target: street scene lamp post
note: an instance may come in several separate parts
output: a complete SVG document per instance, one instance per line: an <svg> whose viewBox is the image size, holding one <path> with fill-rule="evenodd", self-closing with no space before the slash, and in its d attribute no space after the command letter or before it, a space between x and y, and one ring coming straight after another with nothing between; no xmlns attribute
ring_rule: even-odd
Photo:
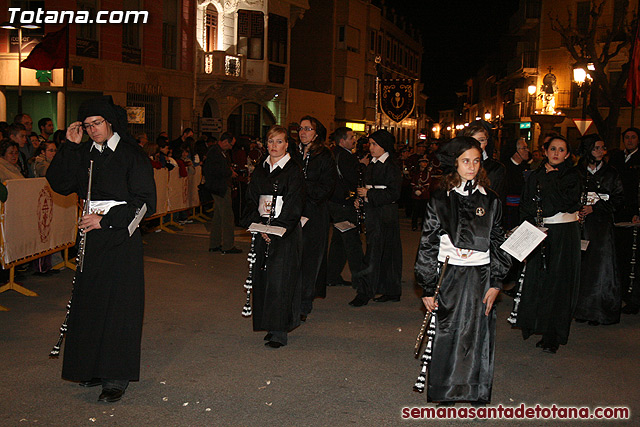
<svg viewBox="0 0 640 427"><path fill-rule="evenodd" d="M580 63L576 63L573 68L573 78L574 82L578 85L579 89L579 95L582 99L582 115L581 113L582 121L586 119L587 100L590 90L590 84L592 79L588 72L592 67L592 65Z"/></svg>

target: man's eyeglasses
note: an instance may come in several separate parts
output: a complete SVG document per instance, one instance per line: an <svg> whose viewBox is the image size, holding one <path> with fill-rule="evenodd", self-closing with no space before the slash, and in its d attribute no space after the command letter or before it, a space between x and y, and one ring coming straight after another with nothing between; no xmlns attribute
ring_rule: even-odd
<svg viewBox="0 0 640 427"><path fill-rule="evenodd" d="M82 124L82 127L86 130L97 127L103 124L106 120L104 119L100 120L96 120L91 123L86 124Z"/></svg>
<svg viewBox="0 0 640 427"><path fill-rule="evenodd" d="M300 127L299 126L298 131L312 131L316 129L313 128L308 126L306 127Z"/></svg>

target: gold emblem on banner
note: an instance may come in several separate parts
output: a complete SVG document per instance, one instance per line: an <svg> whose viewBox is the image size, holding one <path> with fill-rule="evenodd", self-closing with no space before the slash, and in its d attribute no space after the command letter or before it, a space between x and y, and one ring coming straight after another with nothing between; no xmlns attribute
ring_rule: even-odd
<svg viewBox="0 0 640 427"><path fill-rule="evenodd" d="M411 79L384 79L380 81L380 108L390 119L396 122L400 122L411 114L415 107L415 80Z"/></svg>

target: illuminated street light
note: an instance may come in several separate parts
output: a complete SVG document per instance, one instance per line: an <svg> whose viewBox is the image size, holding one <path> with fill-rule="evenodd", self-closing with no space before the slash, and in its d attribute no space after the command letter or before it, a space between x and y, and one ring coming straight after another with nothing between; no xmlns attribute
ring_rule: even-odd
<svg viewBox="0 0 640 427"><path fill-rule="evenodd" d="M484 119L487 121L490 121L491 119L491 113L488 111L486 111L484 115Z"/></svg>
<svg viewBox="0 0 640 427"><path fill-rule="evenodd" d="M537 88L535 84L532 84L528 86L528 91L529 95L535 95Z"/></svg>

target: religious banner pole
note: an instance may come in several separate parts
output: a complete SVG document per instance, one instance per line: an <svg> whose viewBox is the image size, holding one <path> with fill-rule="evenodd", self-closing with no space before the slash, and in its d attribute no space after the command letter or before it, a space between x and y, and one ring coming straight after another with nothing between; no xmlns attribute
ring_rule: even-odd
<svg viewBox="0 0 640 427"><path fill-rule="evenodd" d="M381 68L380 64L381 62L381 58L379 55L375 57L376 69L376 115L375 119L376 125L376 130L381 129L382 125L381 123L382 119L380 112L380 101L379 97L380 87L380 82Z"/></svg>

